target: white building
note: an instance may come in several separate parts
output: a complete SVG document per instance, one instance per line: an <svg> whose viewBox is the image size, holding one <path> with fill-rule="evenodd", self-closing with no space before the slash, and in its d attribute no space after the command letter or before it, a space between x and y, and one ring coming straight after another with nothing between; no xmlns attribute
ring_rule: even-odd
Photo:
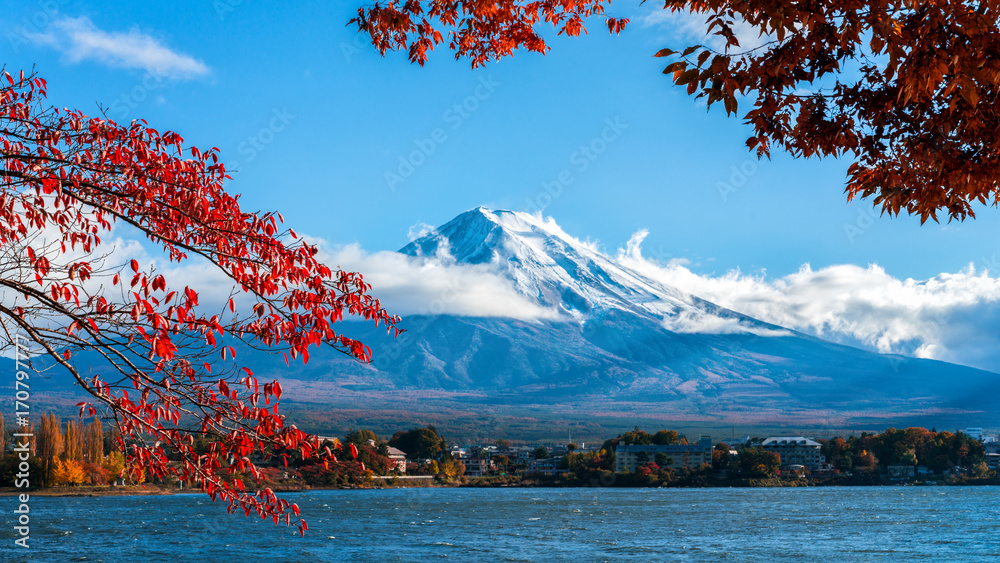
<svg viewBox="0 0 1000 563"><path fill-rule="evenodd" d="M986 453L985 456L985 460L989 468L995 470L1000 468L1000 454L996 453Z"/></svg>
<svg viewBox="0 0 1000 563"><path fill-rule="evenodd" d="M969 436L977 440L982 440L983 434L983 427L970 427L965 429L964 433Z"/></svg>
<svg viewBox="0 0 1000 563"><path fill-rule="evenodd" d="M811 471L817 471L825 461L825 457L820 452L821 444L809 438L799 436L795 437L772 437L765 439L761 445L762 449L779 454L782 467L790 465L803 465Z"/></svg>
<svg viewBox="0 0 1000 563"><path fill-rule="evenodd" d="M496 468L491 458L464 458L456 460L464 466L465 470L464 474L469 477L481 477L488 474Z"/></svg>
<svg viewBox="0 0 1000 563"><path fill-rule="evenodd" d="M390 462L394 464L394 468L403 473L406 473L406 453L392 446L388 446L388 457Z"/></svg>
<svg viewBox="0 0 1000 563"><path fill-rule="evenodd" d="M530 461L527 472L541 474L552 475L568 473L568 470L562 469L560 462L561 458L547 458L545 459L534 459Z"/></svg>
<svg viewBox="0 0 1000 563"><path fill-rule="evenodd" d="M616 473L632 473L639 467L648 462L658 463L656 457L662 453L669 461L660 467L675 469L685 468L694 469L706 463L711 464L712 460L712 441L710 437L706 437L699 440L698 444L674 445L619 445L616 449Z"/></svg>
<svg viewBox="0 0 1000 563"><path fill-rule="evenodd" d="M515 458L520 461L528 461L534 458L534 449L530 447L526 446L518 446L510 449L508 455L513 458Z"/></svg>

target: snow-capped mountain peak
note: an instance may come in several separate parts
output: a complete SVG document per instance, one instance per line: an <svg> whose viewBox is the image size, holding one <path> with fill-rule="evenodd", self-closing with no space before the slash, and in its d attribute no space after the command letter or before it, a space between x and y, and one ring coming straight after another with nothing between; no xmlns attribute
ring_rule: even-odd
<svg viewBox="0 0 1000 563"><path fill-rule="evenodd" d="M710 317L717 331L720 319L730 332L751 332L761 329L777 328L722 308L655 281L622 264L590 243L582 241L566 233L553 220L526 213L479 207L463 213L447 223L408 244L399 251L412 256L425 256L469 264L492 264L499 274L511 280L518 292L545 307L558 309L568 316L582 321L611 310L619 310L654 318L669 328L674 327L679 333L698 326Z"/></svg>

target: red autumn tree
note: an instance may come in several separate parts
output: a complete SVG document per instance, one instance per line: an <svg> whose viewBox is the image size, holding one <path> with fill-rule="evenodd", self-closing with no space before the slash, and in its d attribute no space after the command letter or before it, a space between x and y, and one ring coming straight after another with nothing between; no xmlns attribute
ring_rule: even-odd
<svg viewBox="0 0 1000 563"><path fill-rule="evenodd" d="M720 102L728 114L736 114L743 95L752 107L742 115L754 132L746 143L761 158L776 146L796 156L845 156L852 159L845 188L849 198L874 196L874 203L890 214L904 212L936 220L939 212L958 220L974 216L974 203L997 205L1000 200L996 171L1000 166L1000 4L967 0L931 2L852 0L711 0L694 2L665 0L663 9L705 17L707 42L721 47L699 45L661 49L656 55L673 59L663 71L690 94L705 98L709 106ZM609 0L412 0L369 3L351 22L370 36L377 51L408 49L410 60L423 65L428 51L445 41L457 58L468 57L474 68L522 49L544 53L548 48L538 30L547 26L572 37L583 32L586 17L604 18L609 30L618 33L628 21L604 16ZM761 36L753 45L741 45L736 30L745 23Z"/></svg>
<svg viewBox="0 0 1000 563"><path fill-rule="evenodd" d="M371 352L361 343L337 332L336 323L346 315L369 320L394 332L397 319L383 309L359 274L332 269L317 260L317 249L280 227L280 214L246 212L222 186L229 177L217 151L188 147L176 133L155 131L142 121L127 125L46 106L46 81L34 75L0 73L0 247L2 251L0 322L12 341L16 333L63 366L90 398L79 405L81 416L100 414L117 425L119 446L127 453L127 472L159 478L173 475L228 503L229 508L289 522L299 509L268 490L248 492L235 473L261 478L249 456L293 449L307 458L336 461L331 451L283 419L277 410L282 388L277 381L259 383L249 368L234 361L237 341L307 361L310 346L327 346L366 362ZM156 269L110 251L100 242L117 225L144 234L172 262L198 262L215 268L235 288L225 308L200 305L198 288L176 286ZM82 350L101 356L113 375L94 376L75 361ZM195 451L196 436L216 437L206 452ZM168 461L168 455L181 458L179 464Z"/></svg>

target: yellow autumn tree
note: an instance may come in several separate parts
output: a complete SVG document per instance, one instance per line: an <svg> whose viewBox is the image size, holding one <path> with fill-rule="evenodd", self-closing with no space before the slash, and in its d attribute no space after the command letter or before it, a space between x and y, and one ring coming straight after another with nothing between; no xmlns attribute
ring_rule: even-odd
<svg viewBox="0 0 1000 563"><path fill-rule="evenodd" d="M80 425L74 421L67 421L62 455L64 459L78 462L82 460L83 438Z"/></svg>
<svg viewBox="0 0 1000 563"><path fill-rule="evenodd" d="M77 486L83 483L86 479L86 473L82 466L79 462L68 459L65 460L56 458L53 464L53 480L56 485L68 485Z"/></svg>
<svg viewBox="0 0 1000 563"><path fill-rule="evenodd" d="M440 472L444 474L449 479L460 477L465 473L465 465L455 459L444 459L440 464Z"/></svg>
<svg viewBox="0 0 1000 563"><path fill-rule="evenodd" d="M56 467L55 462L59 457L63 450L64 439L60 429L59 419L52 412L42 415L38 431L34 436L37 442L35 454L41 463L42 467L42 484L47 485L53 484Z"/></svg>
<svg viewBox="0 0 1000 563"><path fill-rule="evenodd" d="M62 451L63 445L63 437L59 427L59 423L53 412L42 415L39 428L36 435L37 441L37 446L36 455L40 458L47 459L51 459L59 456Z"/></svg>
<svg viewBox="0 0 1000 563"><path fill-rule="evenodd" d="M82 460L96 464L101 464L104 456L104 437L102 424L99 419L95 418L86 428L84 432L83 441Z"/></svg>
<svg viewBox="0 0 1000 563"><path fill-rule="evenodd" d="M113 483L116 479L120 477L125 466L125 459L123 453L119 451L113 451L103 458L102 465L108 473L109 484Z"/></svg>

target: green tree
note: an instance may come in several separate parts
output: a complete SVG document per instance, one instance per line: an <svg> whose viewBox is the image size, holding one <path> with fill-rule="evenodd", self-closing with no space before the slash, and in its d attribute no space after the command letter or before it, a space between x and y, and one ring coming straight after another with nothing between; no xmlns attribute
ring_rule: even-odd
<svg viewBox="0 0 1000 563"><path fill-rule="evenodd" d="M614 452L623 439L622 435L618 437L606 440L603 443L601 449L607 451Z"/></svg>
<svg viewBox="0 0 1000 563"><path fill-rule="evenodd" d="M904 452L902 456L900 456L898 463L902 465L915 466L917 463L917 457L915 452L912 448Z"/></svg>
<svg viewBox="0 0 1000 563"><path fill-rule="evenodd" d="M982 478L987 477L989 470L988 466L984 460L973 465L971 469L973 477Z"/></svg>
<svg viewBox="0 0 1000 563"><path fill-rule="evenodd" d="M546 459L549 457L549 453L546 447L542 446L539 446L533 451L535 459Z"/></svg>
<svg viewBox="0 0 1000 563"><path fill-rule="evenodd" d="M662 468L666 468L672 466L674 462L673 458L662 452L660 452L655 454L654 458L656 465Z"/></svg>
<svg viewBox="0 0 1000 563"><path fill-rule="evenodd" d="M345 444L350 444L352 443L358 446L366 445L370 439L377 444L381 442L381 439L373 431L366 429L360 430L352 430L345 436L344 441Z"/></svg>
<svg viewBox="0 0 1000 563"><path fill-rule="evenodd" d="M414 428L408 431L401 431L394 434L388 444L406 453L408 459L436 459L446 451L446 443L438 434L434 425L426 428Z"/></svg>
<svg viewBox="0 0 1000 563"><path fill-rule="evenodd" d="M773 477L780 467L780 456L776 453L767 451L761 448L748 447L743 449L738 453L739 466L742 474L753 477Z"/></svg>
<svg viewBox="0 0 1000 563"><path fill-rule="evenodd" d="M674 445L678 444L678 432L671 430L660 430L652 437L652 443L658 445Z"/></svg>
<svg viewBox="0 0 1000 563"><path fill-rule="evenodd" d="M647 433L636 426L633 430L625 433L622 438L622 442L626 445L649 445L653 444L653 436Z"/></svg>
<svg viewBox="0 0 1000 563"><path fill-rule="evenodd" d="M511 460L509 456L505 455L499 455L494 458L494 461L502 473L506 473Z"/></svg>
<svg viewBox="0 0 1000 563"><path fill-rule="evenodd" d="M16 482L18 473L23 473L19 466L21 461L16 454L9 454L4 456L0 457L0 486L5 487L14 487ZM29 474L28 483L32 489L41 486L40 478L46 469L42 459L36 456L31 456L27 462L29 466L27 473Z"/></svg>
<svg viewBox="0 0 1000 563"><path fill-rule="evenodd" d="M717 470L724 469L728 466L730 459L730 446L724 442L720 442L713 447L712 454L712 467Z"/></svg>
<svg viewBox="0 0 1000 563"><path fill-rule="evenodd" d="M853 453L848 451L839 458L836 463L836 468L842 471L849 471L853 469L854 465L854 458Z"/></svg>

